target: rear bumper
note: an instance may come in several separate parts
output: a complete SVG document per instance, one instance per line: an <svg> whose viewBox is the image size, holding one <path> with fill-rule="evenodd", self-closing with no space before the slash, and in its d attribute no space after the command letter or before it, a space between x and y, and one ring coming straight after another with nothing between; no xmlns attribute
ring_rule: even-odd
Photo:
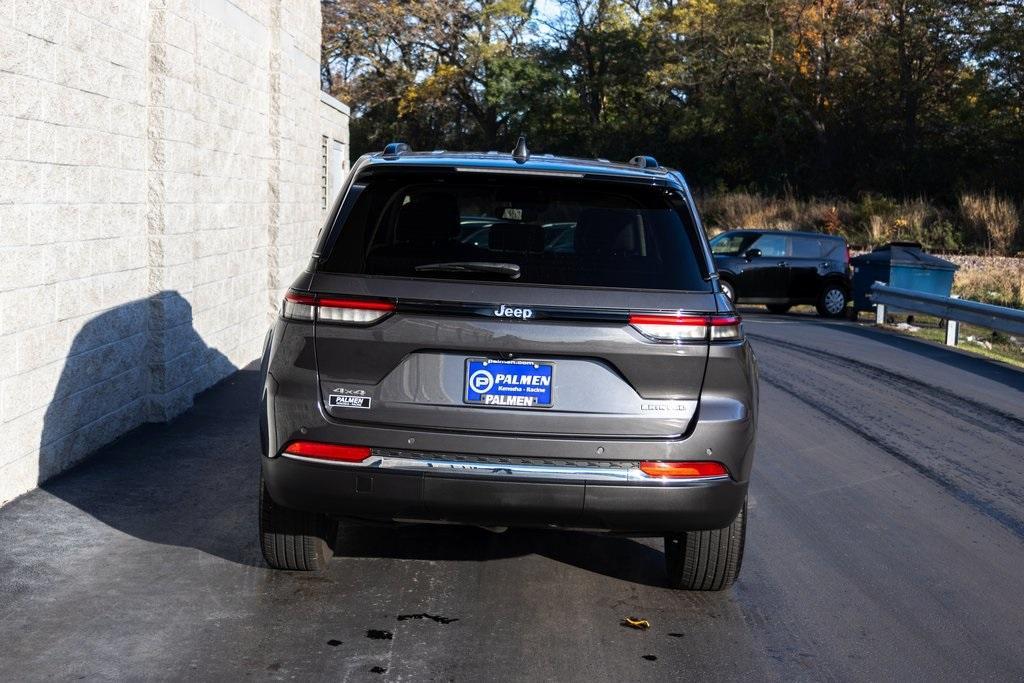
<svg viewBox="0 0 1024 683"><path fill-rule="evenodd" d="M753 464L758 407L756 365L748 343L710 345L698 411L686 433L678 438L662 439L571 434L564 436L502 431L454 432L444 428L445 411L438 409L436 427L375 424L365 411L355 411L345 421L327 414L322 402L311 326L278 323L267 347L260 423L263 473L271 496L284 506L335 515L367 518L436 520L491 526L547 525L657 534L666 532L724 528L741 510ZM606 463L705 460L721 462L732 478L683 484L587 477L566 479L559 473L534 477L473 473L343 466L328 463L299 461L279 454L294 439L365 447L397 453L409 449L443 458L521 459L541 463L549 459L587 463L597 459Z"/></svg>
<svg viewBox="0 0 1024 683"><path fill-rule="evenodd" d="M432 472L318 462L288 457L263 458L264 478L272 499L284 506L341 516L378 520L422 520L494 526L551 526L655 534L727 527L742 507L748 485L726 478L687 482L613 483L606 481L589 481L585 477L561 478L554 476L487 476L480 473L460 474L456 471Z"/></svg>

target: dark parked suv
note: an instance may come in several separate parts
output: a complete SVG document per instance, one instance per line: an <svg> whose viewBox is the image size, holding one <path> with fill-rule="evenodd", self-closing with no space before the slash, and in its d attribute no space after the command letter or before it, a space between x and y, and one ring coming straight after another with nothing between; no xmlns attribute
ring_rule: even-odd
<svg viewBox="0 0 1024 683"><path fill-rule="evenodd" d="M670 585L715 591L729 585L740 571L746 523L746 497L754 450L758 394L754 359L731 304L719 287L710 250L684 178L645 156L624 164L533 155L521 143L513 154L413 153L400 143L359 159L328 219L306 271L293 282L267 341L263 362L260 538L265 559L275 569L320 570L334 552L339 520L434 521L495 527L530 526L595 530L664 537Z"/></svg>
<svg viewBox="0 0 1024 683"><path fill-rule="evenodd" d="M819 314L826 317L841 317L850 298L849 247L842 237L806 232L755 230L732 230L716 236L710 242L723 289L732 302L763 304L772 312L785 313L795 304L814 304Z"/></svg>

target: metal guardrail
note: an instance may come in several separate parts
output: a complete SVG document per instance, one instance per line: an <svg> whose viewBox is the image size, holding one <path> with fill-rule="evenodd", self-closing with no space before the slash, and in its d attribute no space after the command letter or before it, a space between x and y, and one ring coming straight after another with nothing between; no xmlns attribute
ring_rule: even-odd
<svg viewBox="0 0 1024 683"><path fill-rule="evenodd" d="M898 309L934 315L947 321L946 344L952 346L957 344L960 322L1017 335L1024 335L1024 310L998 306L979 302L892 287L880 282L872 284L870 298L876 305L876 324L884 323L886 306Z"/></svg>

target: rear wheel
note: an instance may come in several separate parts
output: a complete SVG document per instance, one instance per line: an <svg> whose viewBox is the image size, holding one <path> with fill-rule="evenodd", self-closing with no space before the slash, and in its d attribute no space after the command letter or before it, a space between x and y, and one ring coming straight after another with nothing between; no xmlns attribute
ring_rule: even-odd
<svg viewBox="0 0 1024 683"><path fill-rule="evenodd" d="M777 314L783 314L787 312L791 309L791 305L787 304L767 304L766 307L769 312Z"/></svg>
<svg viewBox="0 0 1024 683"><path fill-rule="evenodd" d="M743 508L729 527L723 529L695 531L665 536L665 558L669 584L673 589L719 591L729 587L739 576L744 549L746 520L746 501Z"/></svg>
<svg viewBox="0 0 1024 683"><path fill-rule="evenodd" d="M824 317L837 318L842 316L848 301L848 296L846 290L841 285L835 284L827 284L820 293L816 307L819 314Z"/></svg>
<svg viewBox="0 0 1024 683"><path fill-rule="evenodd" d="M306 571L320 571L326 568L333 553L333 546L338 530L338 523L325 515L286 508L275 503L261 480L260 507L260 538L263 555L268 565L275 569Z"/></svg>

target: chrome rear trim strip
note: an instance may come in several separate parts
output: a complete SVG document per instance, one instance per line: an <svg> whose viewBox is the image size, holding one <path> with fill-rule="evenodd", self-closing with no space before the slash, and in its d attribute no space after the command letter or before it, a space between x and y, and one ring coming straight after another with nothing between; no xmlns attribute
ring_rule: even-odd
<svg viewBox="0 0 1024 683"><path fill-rule="evenodd" d="M680 479L653 477L645 473L637 467L575 467L544 465L504 464L408 458L373 455L363 461L354 463L324 460L282 453L283 457L299 461L365 470L386 470L398 472L427 473L439 475L476 476L497 479L521 480L526 479L560 481L576 483L612 483L663 486L682 486L730 480L729 475L721 475Z"/></svg>

